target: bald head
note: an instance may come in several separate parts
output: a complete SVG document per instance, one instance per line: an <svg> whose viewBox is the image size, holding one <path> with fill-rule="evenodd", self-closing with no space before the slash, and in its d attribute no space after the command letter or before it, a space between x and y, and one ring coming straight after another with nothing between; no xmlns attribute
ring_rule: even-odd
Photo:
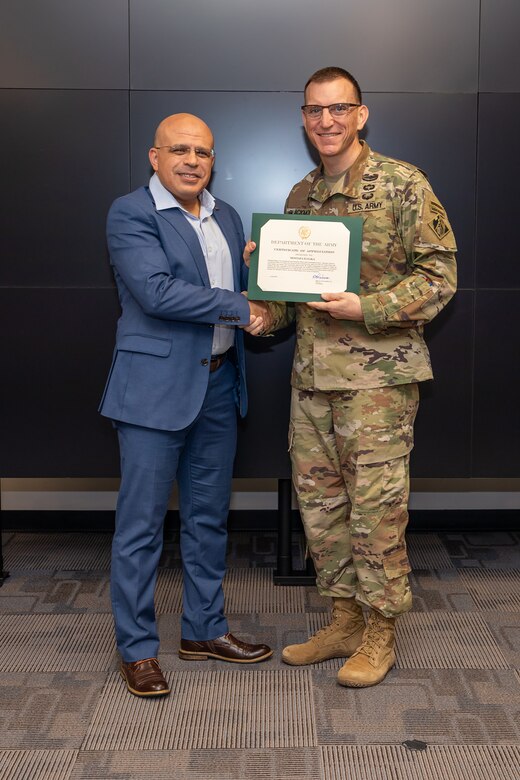
<svg viewBox="0 0 520 780"><path fill-rule="evenodd" d="M179 134L199 136L203 135L207 136L210 140L208 144L209 148L213 148L213 136L211 131L207 124L202 120L194 115L187 113L177 113L169 116L162 120L155 131L154 140L154 146L159 147L170 143L171 134Z"/></svg>

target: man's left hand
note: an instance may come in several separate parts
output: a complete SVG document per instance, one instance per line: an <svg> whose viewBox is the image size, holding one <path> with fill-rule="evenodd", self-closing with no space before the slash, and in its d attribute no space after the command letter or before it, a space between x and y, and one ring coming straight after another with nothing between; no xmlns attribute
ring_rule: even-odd
<svg viewBox="0 0 520 780"><path fill-rule="evenodd" d="M322 293L323 302L307 302L308 306L318 311L327 311L334 319L343 319L357 321L363 321L363 316L360 299L358 295L350 292L342 292L338 293Z"/></svg>

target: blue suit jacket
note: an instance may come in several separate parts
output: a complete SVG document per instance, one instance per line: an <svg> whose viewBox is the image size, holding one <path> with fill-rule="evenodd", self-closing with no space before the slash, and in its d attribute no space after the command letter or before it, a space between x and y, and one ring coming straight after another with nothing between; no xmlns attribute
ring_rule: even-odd
<svg viewBox="0 0 520 780"><path fill-rule="evenodd" d="M109 212L107 223L108 244L122 311L117 328L116 344L112 364L100 407L100 413L115 420L163 430L179 430L190 424L199 412L207 390L214 324L244 325L249 323L249 305L240 291L247 288L247 269L241 257L245 243L241 221L235 210L225 203L217 200L214 215L228 243L232 258L235 292L211 287L205 261L197 235L178 208L157 211L149 187L143 187L115 201ZM235 343L238 360L237 383L237 403L243 416L247 407L243 331L236 327Z"/></svg>

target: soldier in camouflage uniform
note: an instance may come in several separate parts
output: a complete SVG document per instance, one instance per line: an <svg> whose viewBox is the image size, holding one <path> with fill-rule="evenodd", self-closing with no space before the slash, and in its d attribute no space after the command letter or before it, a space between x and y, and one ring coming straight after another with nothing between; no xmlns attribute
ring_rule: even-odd
<svg viewBox="0 0 520 780"><path fill-rule="evenodd" d="M306 86L303 119L309 140L318 149L322 164L294 186L286 202L286 213L363 217L363 230L360 296L345 292L323 295L324 302L289 305L271 303L274 330L296 318L296 348L292 377L290 445L294 482L310 552L316 569L318 592L333 599L332 622L303 644L285 647L282 660L293 665L312 663L334 657L349 657L337 676L341 685L360 687L379 683L395 662L394 643L394 619L412 607L405 536L409 492L409 458L413 443L413 427L418 405L418 382L433 378L422 328L448 303L456 290L455 240L445 212L423 173L412 165L375 153L357 136L369 117L356 80L343 69L326 68L313 75ZM369 607L366 627L361 606Z"/></svg>

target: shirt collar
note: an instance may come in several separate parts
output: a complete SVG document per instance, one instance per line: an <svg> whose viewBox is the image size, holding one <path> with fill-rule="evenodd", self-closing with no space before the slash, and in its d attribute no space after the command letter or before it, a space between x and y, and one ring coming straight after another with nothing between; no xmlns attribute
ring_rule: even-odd
<svg viewBox="0 0 520 780"><path fill-rule="evenodd" d="M171 192L164 187L156 173L154 173L150 179L149 186L150 191L155 202L155 206L157 211L173 208L178 208L185 214L192 218L193 217L177 200ZM208 190L206 188L200 193L199 198L201 205L200 220L212 215L215 205L215 200Z"/></svg>

